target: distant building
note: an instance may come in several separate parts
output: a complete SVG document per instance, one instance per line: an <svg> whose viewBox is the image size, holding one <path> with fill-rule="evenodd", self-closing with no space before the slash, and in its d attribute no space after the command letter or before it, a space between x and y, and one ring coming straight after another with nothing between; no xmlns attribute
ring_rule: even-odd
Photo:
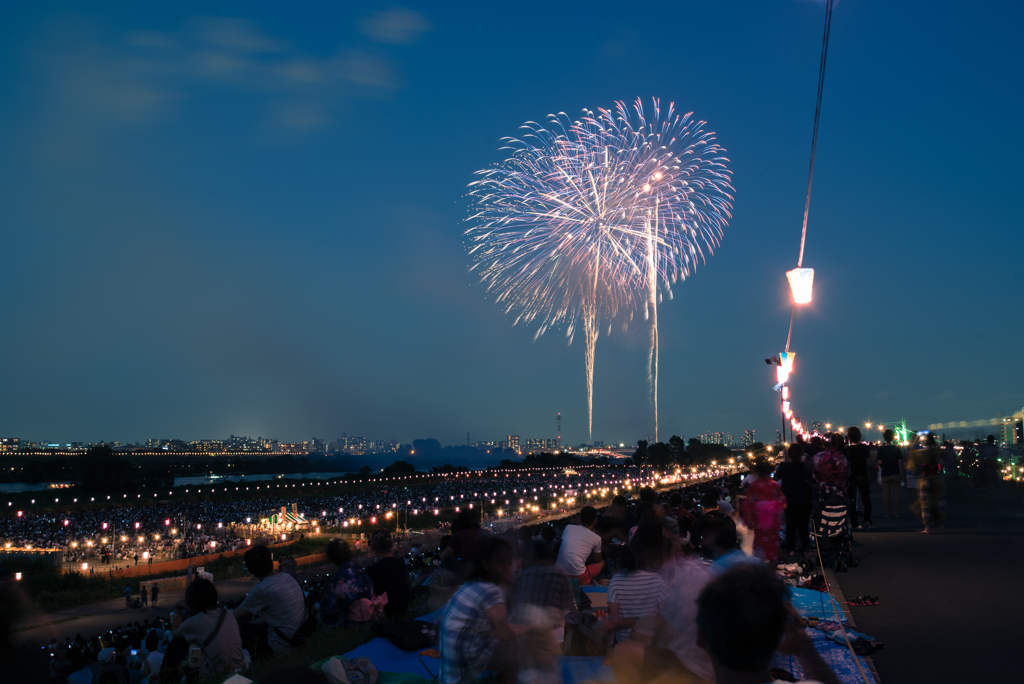
<svg viewBox="0 0 1024 684"><path fill-rule="evenodd" d="M699 439L702 444L707 444L722 445L724 440L725 435L720 432L713 432L709 433L705 433L699 436Z"/></svg>
<svg viewBox="0 0 1024 684"><path fill-rule="evenodd" d="M519 443L519 435L508 435L506 443L506 448L513 450L518 453L520 452Z"/></svg>
<svg viewBox="0 0 1024 684"><path fill-rule="evenodd" d="M822 433L822 425L819 421L815 420L810 423L810 429L811 433Z"/></svg>
<svg viewBox="0 0 1024 684"><path fill-rule="evenodd" d="M726 432L723 438L723 442L724 446L729 447L735 447L736 443L734 436L730 433Z"/></svg>
<svg viewBox="0 0 1024 684"><path fill-rule="evenodd" d="M756 440L755 435L755 430L744 430L743 435L741 439L740 446L742 448L747 448L753 445Z"/></svg>
<svg viewBox="0 0 1024 684"><path fill-rule="evenodd" d="M21 447L21 438L0 438L0 452L17 452Z"/></svg>

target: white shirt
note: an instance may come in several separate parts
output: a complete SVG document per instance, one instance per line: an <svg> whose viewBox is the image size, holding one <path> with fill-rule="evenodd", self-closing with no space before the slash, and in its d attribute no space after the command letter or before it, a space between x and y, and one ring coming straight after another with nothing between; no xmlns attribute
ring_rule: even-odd
<svg viewBox="0 0 1024 684"><path fill-rule="evenodd" d="M248 594L243 602L238 608L246 611L254 616L259 614L260 621L269 625L268 634L269 645L276 652L289 652L294 650L278 633L278 628L289 640L306 619L305 598L302 590L296 580L288 574L279 573L265 577Z"/></svg>
<svg viewBox="0 0 1024 684"><path fill-rule="evenodd" d="M592 553L601 553L601 537L592 531L580 525L569 524L563 531L561 545L556 565L566 572L570 577L576 577L583 574L586 568L586 561Z"/></svg>
<svg viewBox="0 0 1024 684"><path fill-rule="evenodd" d="M151 672L159 672L164 656L164 654L158 650L151 651L147 658L148 664L149 662Z"/></svg>
<svg viewBox="0 0 1024 684"><path fill-rule="evenodd" d="M205 650L204 672L210 672L214 670L225 672L233 672L245 666L242 651L242 643L238 625L232 611L225 610L224 620L210 644ZM219 618L221 609L211 609L192 616L182 622L178 632L189 642L197 641L203 643L213 631Z"/></svg>

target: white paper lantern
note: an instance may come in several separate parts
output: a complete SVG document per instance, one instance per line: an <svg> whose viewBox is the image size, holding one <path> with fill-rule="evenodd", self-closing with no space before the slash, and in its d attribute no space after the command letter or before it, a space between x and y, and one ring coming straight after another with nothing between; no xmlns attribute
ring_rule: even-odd
<svg viewBox="0 0 1024 684"><path fill-rule="evenodd" d="M812 294L814 270L809 268L798 268L787 272L786 274L789 281L794 301L797 304L804 304L812 302Z"/></svg>

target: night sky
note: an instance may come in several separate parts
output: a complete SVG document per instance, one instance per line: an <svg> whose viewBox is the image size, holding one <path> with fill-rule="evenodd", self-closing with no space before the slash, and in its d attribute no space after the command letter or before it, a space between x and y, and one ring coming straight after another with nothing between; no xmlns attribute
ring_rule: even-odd
<svg viewBox="0 0 1024 684"><path fill-rule="evenodd" d="M471 172L502 160L498 142L528 120L656 96L706 121L728 152L736 188L733 217L718 251L661 306L660 436L753 428L769 442L780 424L772 370L762 361L784 347L791 300L783 272L796 266L824 18L823 1L783 0L776 2L712 3L323 3L316 9L278 3L9 3L0 14L0 379L0 436L67 441L219 438L232 434L295 440L357 436L406 441L431 435L444 443L555 435L555 413L563 412L563 439L575 444L587 439L582 341L515 326L470 274L462 237ZM796 314L795 414L824 422L969 420L1021 409L1022 288L1022 11L1017 3L841 1L834 10L805 265L816 269L815 303ZM595 375L595 440L630 442L654 432L645 379L646 330L636 327L599 339Z"/></svg>

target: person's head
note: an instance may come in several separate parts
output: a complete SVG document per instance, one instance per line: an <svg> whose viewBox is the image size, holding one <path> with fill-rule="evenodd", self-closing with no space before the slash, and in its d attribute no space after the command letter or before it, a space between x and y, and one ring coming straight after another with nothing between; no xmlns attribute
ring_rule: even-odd
<svg viewBox="0 0 1024 684"><path fill-rule="evenodd" d="M467 509L457 513L456 520L458 523L458 530L462 530L480 527L480 523L477 517L472 510ZM455 524L453 521L453 531Z"/></svg>
<svg viewBox="0 0 1024 684"><path fill-rule="evenodd" d="M193 580L186 590L185 597L186 604L190 612L197 613L215 608L218 601L218 596L216 588L212 582L203 578L198 578Z"/></svg>
<svg viewBox="0 0 1024 684"><path fill-rule="evenodd" d="M845 446L845 439L842 433L832 433L830 440L831 448L836 451L842 451Z"/></svg>
<svg viewBox="0 0 1024 684"><path fill-rule="evenodd" d="M759 477L771 477L771 467L767 460L760 459L753 465L752 472Z"/></svg>
<svg viewBox="0 0 1024 684"><path fill-rule="evenodd" d="M504 539L494 535L486 537L481 543L469 579L489 581L495 584L505 584L511 579L513 570L513 554L511 545Z"/></svg>
<svg viewBox="0 0 1024 684"><path fill-rule="evenodd" d="M643 501L647 503L654 503L657 497L657 494L654 489L648 486L642 487L639 492L639 498Z"/></svg>
<svg viewBox="0 0 1024 684"><path fill-rule="evenodd" d="M860 442L862 437L862 433L859 427L855 426L850 426L847 431L847 436L851 444L855 443Z"/></svg>
<svg viewBox="0 0 1024 684"><path fill-rule="evenodd" d="M663 562L665 553L665 539L663 531L663 519L654 508L650 508L642 515L635 532L629 542L629 546L637 558L638 565L644 568L657 570Z"/></svg>
<svg viewBox="0 0 1024 684"><path fill-rule="evenodd" d="M580 512L580 521L581 525L589 529L593 529L598 519L598 512L593 506L585 506Z"/></svg>
<svg viewBox="0 0 1024 684"><path fill-rule="evenodd" d="M393 550L393 542L391 534L388 530L382 528L375 531L372 535L370 541L370 549L379 556L389 555Z"/></svg>
<svg viewBox="0 0 1024 684"><path fill-rule="evenodd" d="M926 438L926 446L932 447L936 446L936 440L933 434L929 433Z"/></svg>
<svg viewBox="0 0 1024 684"><path fill-rule="evenodd" d="M265 546L260 545L248 549L243 556L243 560L246 567L252 575L260 579L270 575L273 571L273 560L270 550Z"/></svg>
<svg viewBox="0 0 1024 684"><path fill-rule="evenodd" d="M677 508L681 506L683 502L683 498L680 492L676 491L671 494L669 498L669 506L673 508Z"/></svg>
<svg viewBox="0 0 1024 684"><path fill-rule="evenodd" d="M699 631L698 643L704 647L715 665L741 672L757 673L767 669L773 655L783 638L787 622L786 589L783 583L765 567L745 564L727 571L704 587L697 600L698 609L697 620Z"/></svg>
<svg viewBox="0 0 1024 684"><path fill-rule="evenodd" d="M146 638L145 642L146 650L153 652L158 650L160 638L159 634L155 631L150 631Z"/></svg>
<svg viewBox="0 0 1024 684"><path fill-rule="evenodd" d="M621 507L623 510L627 508L628 503L626 498L622 495L616 495L613 499L611 503L612 506Z"/></svg>
<svg viewBox="0 0 1024 684"><path fill-rule="evenodd" d="M795 442L787 449L787 459L794 462L801 462L803 458L804 452L803 444Z"/></svg>
<svg viewBox="0 0 1024 684"><path fill-rule="evenodd" d="M701 507L705 513L712 511L717 510L719 505L719 498L718 494L709 492L703 495L700 500Z"/></svg>
<svg viewBox="0 0 1024 684"><path fill-rule="evenodd" d="M994 444L995 439L995 435L988 435L987 438L987 444L991 444L990 445Z"/></svg>
<svg viewBox="0 0 1024 684"><path fill-rule="evenodd" d="M353 557L353 552L347 542L337 538L330 541L326 549L326 555L328 560L339 567L351 561Z"/></svg>
<svg viewBox="0 0 1024 684"><path fill-rule="evenodd" d="M895 437L894 431L890 429L886 429L883 434L883 438L886 443L890 444L894 441Z"/></svg>
<svg viewBox="0 0 1024 684"><path fill-rule="evenodd" d="M693 543L699 543L706 556L714 560L731 551L738 548L738 538L736 524L731 517L722 513L715 511L702 516L697 522L693 534L696 538Z"/></svg>

